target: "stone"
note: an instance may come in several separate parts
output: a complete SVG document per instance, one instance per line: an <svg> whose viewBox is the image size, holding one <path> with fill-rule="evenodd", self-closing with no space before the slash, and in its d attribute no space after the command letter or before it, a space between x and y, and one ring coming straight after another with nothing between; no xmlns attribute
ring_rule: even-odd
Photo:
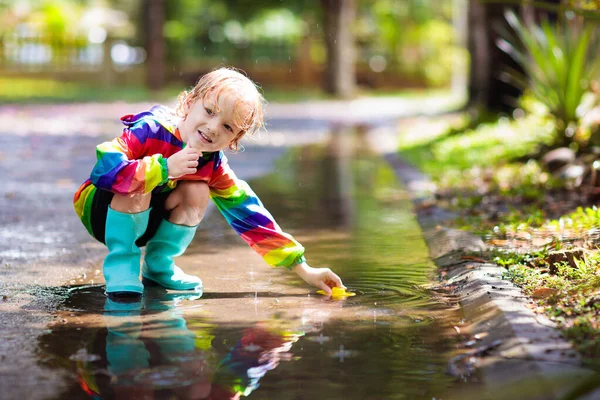
<svg viewBox="0 0 600 400"><path fill-rule="evenodd" d="M576 260L584 260L588 254L588 250L580 248L576 248L574 249L557 251L553 251L549 252L548 256L547 261L549 265L549 272L552 274L556 274L558 271L558 264L566 262L570 268L577 268Z"/></svg>
<svg viewBox="0 0 600 400"><path fill-rule="evenodd" d="M574 151L566 147L562 147L553 150L545 154L542 159L543 164L546 165L547 169L551 172L556 171L575 161L576 156Z"/></svg>

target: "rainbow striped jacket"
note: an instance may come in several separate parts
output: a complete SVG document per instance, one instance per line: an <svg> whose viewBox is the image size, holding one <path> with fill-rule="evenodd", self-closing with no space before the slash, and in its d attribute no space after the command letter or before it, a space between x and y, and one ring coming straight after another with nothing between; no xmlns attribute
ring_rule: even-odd
<svg viewBox="0 0 600 400"><path fill-rule="evenodd" d="M197 180L207 182L210 189L210 196L227 221L233 228L269 265L276 266L291 267L305 260L303 247L290 235L282 231L271 215L246 182L237 178L222 151L203 154L199 161L197 172L174 180L168 179L167 158L180 150L185 146L176 127L176 117L172 111L162 106L155 106L150 111L123 116L121 120L125 126L121 136L113 140L99 144L96 149L97 161L89 179L82 184L74 196L74 206L77 214L90 234L93 234L91 224L92 202L96 189L107 190L117 194L156 193L173 190L176 186L178 180Z"/></svg>

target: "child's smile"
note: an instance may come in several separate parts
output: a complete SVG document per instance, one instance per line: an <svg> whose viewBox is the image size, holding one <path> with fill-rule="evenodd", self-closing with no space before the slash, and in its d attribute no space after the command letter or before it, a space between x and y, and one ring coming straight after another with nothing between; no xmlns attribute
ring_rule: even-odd
<svg viewBox="0 0 600 400"><path fill-rule="evenodd" d="M200 130L198 130L198 132L204 141L208 143L212 143L214 141L208 137Z"/></svg>

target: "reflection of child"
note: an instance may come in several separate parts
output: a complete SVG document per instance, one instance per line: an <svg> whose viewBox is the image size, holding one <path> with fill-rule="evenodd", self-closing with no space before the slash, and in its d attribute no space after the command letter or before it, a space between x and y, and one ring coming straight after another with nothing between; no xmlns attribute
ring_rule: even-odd
<svg viewBox="0 0 600 400"><path fill-rule="evenodd" d="M182 316L175 305L181 299L195 300L192 293L169 294L150 290L144 297L133 302L114 301L106 298L103 315L107 330L106 336L100 330L92 335L93 340L89 343L87 357L77 358L76 364L79 386L93 398L171 398L167 394L179 399L233 400L248 396L259 387L259 382L264 375L278 366L280 361L290 361L292 345L305 333L290 331L273 320L262 322L244 329L242 336L235 345L228 349L225 357L221 359L220 344L232 339L232 333L238 336L238 329L217 332L212 330L215 326L197 319L198 324L192 324ZM88 356L102 353L101 347L105 347L106 360L101 362ZM217 348L212 347L212 343L218 343ZM106 379L106 371L111 379Z"/></svg>
<svg viewBox="0 0 600 400"><path fill-rule="evenodd" d="M343 287L340 277L327 268L312 268L305 262L304 249L292 236L283 232L245 181L239 180L229 166L222 150L226 148L236 150L240 139L259 130L263 123L263 98L252 81L237 71L221 68L203 76L192 90L182 94L176 111L157 105L147 112L121 117L125 126L122 136L98 145L96 151L98 159L89 179L79 188L74 198L76 212L91 235L107 245L109 252L103 264L107 295L140 294L144 290L139 278L141 246L147 246L141 276L166 288L180 290L198 289L203 284L198 277L185 274L173 263L173 258L184 253L190 243L203 216L210 196L235 231L270 265L290 268L307 282L330 293L332 287Z"/></svg>
<svg viewBox="0 0 600 400"><path fill-rule="evenodd" d="M262 324L258 324L245 330L242 337L216 369L213 379L210 398L222 400L227 399L239 399L242 395L246 397L259 387L259 381L267 372L276 368L281 360L290 360L292 346L303 334L270 329Z"/></svg>

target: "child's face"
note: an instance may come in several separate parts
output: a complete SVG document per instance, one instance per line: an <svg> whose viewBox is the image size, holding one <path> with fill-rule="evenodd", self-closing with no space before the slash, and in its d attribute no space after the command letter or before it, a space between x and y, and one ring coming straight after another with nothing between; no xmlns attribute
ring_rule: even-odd
<svg viewBox="0 0 600 400"><path fill-rule="evenodd" d="M236 96L231 90L225 90L219 95L218 104L216 102L216 95L214 92L206 96L204 100L198 99L192 103L187 108L187 116L180 123L178 127L183 141L195 149L204 152L212 152L221 150L228 147L232 140L236 138L241 132L239 126L236 125L236 116L239 112L244 110L235 110Z"/></svg>

